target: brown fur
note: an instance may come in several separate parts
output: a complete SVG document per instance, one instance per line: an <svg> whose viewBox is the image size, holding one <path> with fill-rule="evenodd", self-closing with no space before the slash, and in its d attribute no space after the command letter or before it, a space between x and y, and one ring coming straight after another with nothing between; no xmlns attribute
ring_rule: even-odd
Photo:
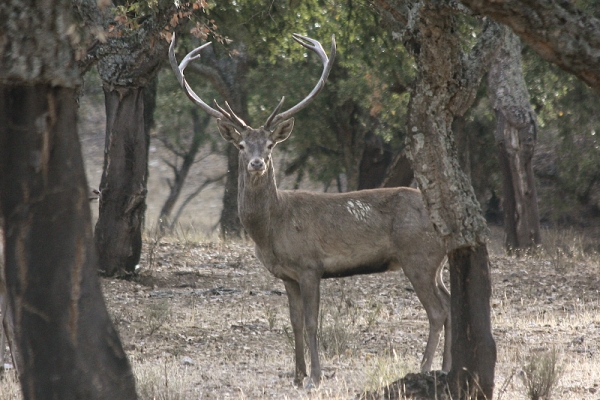
<svg viewBox="0 0 600 400"><path fill-rule="evenodd" d="M311 373L308 385L319 383L321 374L316 334L319 309L320 279L330 277L337 277L402 269L411 282L418 297L426 310L430 324L429 336L422 363L423 372L430 369L442 329L445 328L443 370L450 370L450 296L441 279L441 272L445 255L443 246L431 223L420 192L410 188L387 188L337 194L277 190L271 152L276 143L288 138L293 128L293 118L281 123L271 132L263 128L257 129L247 128L240 133L234 124L218 119L221 135L240 149L238 207L242 224L255 243L257 257L273 275L283 280L288 294L291 320L294 333L296 362L295 383L301 385L306 374L304 355L303 329L307 330L311 360Z"/></svg>

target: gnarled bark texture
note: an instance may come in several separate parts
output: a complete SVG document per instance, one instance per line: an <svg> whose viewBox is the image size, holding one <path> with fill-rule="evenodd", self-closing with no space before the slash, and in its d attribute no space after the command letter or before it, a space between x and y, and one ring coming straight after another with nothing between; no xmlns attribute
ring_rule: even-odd
<svg viewBox="0 0 600 400"><path fill-rule="evenodd" d="M133 375L117 334L107 313L96 272L98 263L93 243L87 185L76 127L76 93L80 80L71 47L71 3L66 0L47 1L42 8L32 2L13 0L0 4L0 195L1 213L4 217L6 286L13 318L16 341L23 363L20 378L24 399L136 399Z"/></svg>
<svg viewBox="0 0 600 400"><path fill-rule="evenodd" d="M534 247L540 243L540 227L536 192L532 161L535 147L537 130L536 116L529 102L529 95L525 82L521 66L521 47L519 38L510 29L504 29L502 44L488 72L488 92L496 114L497 124L495 135L502 177L505 237L505 244L508 250Z"/></svg>
<svg viewBox="0 0 600 400"><path fill-rule="evenodd" d="M551 1L541 0L461 0L461 2L476 12L490 17L508 26L539 54L546 60L575 75L597 91L600 91L600 28L600 20L589 15L577 8L574 2L562 0Z"/></svg>
<svg viewBox="0 0 600 400"><path fill-rule="evenodd" d="M460 399L472 394L476 398L491 398L493 392L496 351L490 323L490 299L489 262L485 243L486 225L470 182L459 166L452 130L453 117L464 113L473 100L474 89L483 74L482 67L485 63L481 53L469 63L462 55L461 44L457 35L458 25L452 13L426 3L420 10L417 21L416 39L420 45L415 57L419 70L418 78L410 100L408 122L407 154L412 160L416 179L425 199L433 224L446 242L450 265L452 300L452 354L453 362L449 378L454 394ZM481 35L493 36L498 29L488 25L488 30Z"/></svg>
<svg viewBox="0 0 600 400"><path fill-rule="evenodd" d="M463 54L456 17L456 4L449 2L426 1L411 3L410 8L402 1L375 0L376 2L400 28L392 27L393 34L403 39L406 47L414 56L418 71L409 106L407 126L408 135L406 152L413 165L416 180L422 192L434 226L444 239L447 249L450 267L452 299L452 367L448 377L454 399L466 398L489 399L493 396L496 349L491 330L490 315L490 287L489 261L485 241L487 230L485 221L469 180L459 166L452 128L455 118L464 114L475 98L476 90L492 57L500 30L497 24L487 22L470 54Z"/></svg>

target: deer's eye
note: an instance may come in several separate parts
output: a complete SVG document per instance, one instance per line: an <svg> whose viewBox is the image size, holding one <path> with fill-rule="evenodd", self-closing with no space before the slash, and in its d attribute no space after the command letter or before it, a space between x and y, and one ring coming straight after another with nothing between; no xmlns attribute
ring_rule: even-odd
<svg viewBox="0 0 600 400"><path fill-rule="evenodd" d="M238 145L239 150L244 150L245 148L244 144L240 143Z"/></svg>
<svg viewBox="0 0 600 400"><path fill-rule="evenodd" d="M274 146L274 143L270 143L267 145L267 149L271 150Z"/></svg>

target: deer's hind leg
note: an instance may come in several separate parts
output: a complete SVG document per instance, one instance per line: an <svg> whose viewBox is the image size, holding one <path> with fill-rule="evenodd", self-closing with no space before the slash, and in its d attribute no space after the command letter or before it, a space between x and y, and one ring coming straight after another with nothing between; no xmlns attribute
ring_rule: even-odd
<svg viewBox="0 0 600 400"><path fill-rule="evenodd" d="M440 340L441 333L445 330L445 336L444 356L442 364L442 369L447 372L450 368L451 364L450 346L451 344L450 331L450 296L442 281L440 276L442 267L441 260L436 265L429 262L424 264L422 260L413 260L413 262L404 265L403 268L406 275L411 282L416 294L424 308L427 314L429 322L429 334L425 350L421 364L421 371L426 372L431 370L434 356ZM429 268L423 267L429 265Z"/></svg>
<svg viewBox="0 0 600 400"><path fill-rule="evenodd" d="M304 355L304 339L303 335L304 325L304 320L303 303L300 290L300 286L297 282L289 280L283 280L288 298L291 324L294 336L295 350L295 363L294 384L299 387L302 387L304 378L307 376L306 369L306 365Z"/></svg>

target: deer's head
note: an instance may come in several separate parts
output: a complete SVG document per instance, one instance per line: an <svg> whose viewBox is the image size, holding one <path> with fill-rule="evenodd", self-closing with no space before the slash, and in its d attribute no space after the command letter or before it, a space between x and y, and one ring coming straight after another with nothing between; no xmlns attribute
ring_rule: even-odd
<svg viewBox="0 0 600 400"><path fill-rule="evenodd" d="M313 39L293 33L293 39L306 48L315 52L320 58L324 66L321 77L312 91L299 103L285 112L280 112L284 99L283 97L279 104L271 114L264 125L257 129L253 129L234 113L226 101L224 109L214 100L216 109L209 106L191 89L184 76L184 70L190 62L200 57L200 51L211 43L205 44L193 50L178 64L174 53L175 39L174 34L169 50L169 56L171 65L181 86L190 99L210 115L216 117L219 130L223 138L233 144L239 149L242 160L246 163L248 172L255 175L261 175L266 172L271 161L271 152L276 144L285 140L290 136L294 123L293 115L308 105L312 100L322 89L332 67L336 52L335 37L332 35L332 45L330 58L328 58L320 43Z"/></svg>
<svg viewBox="0 0 600 400"><path fill-rule="evenodd" d="M292 131L294 123L294 119L290 118L278 124L272 131L267 127L263 126L258 129L248 128L240 132L235 125L225 120L217 120L219 130L223 138L236 146L239 150L241 155L241 159L247 166L248 172L254 175L263 175L267 170L268 166L271 161L271 153L276 144L285 140L289 137Z"/></svg>

